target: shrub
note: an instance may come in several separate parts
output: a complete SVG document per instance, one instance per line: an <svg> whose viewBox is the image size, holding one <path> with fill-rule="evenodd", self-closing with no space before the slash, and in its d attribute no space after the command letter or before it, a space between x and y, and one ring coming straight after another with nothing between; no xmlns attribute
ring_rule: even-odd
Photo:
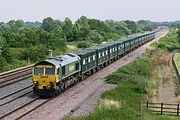
<svg viewBox="0 0 180 120"><path fill-rule="evenodd" d="M90 47L90 44L86 41L80 41L79 43L78 41L77 47L80 48L86 48Z"/></svg>

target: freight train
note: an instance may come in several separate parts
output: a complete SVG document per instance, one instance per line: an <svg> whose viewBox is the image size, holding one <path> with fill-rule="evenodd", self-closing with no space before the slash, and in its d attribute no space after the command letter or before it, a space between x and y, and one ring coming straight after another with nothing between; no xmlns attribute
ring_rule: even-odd
<svg viewBox="0 0 180 120"><path fill-rule="evenodd" d="M99 70L100 68L105 67L130 52L144 44L154 39L155 37L155 31L151 32L149 32L122 40L117 40L110 43L101 44L101 45L72 53L67 54L62 56L52 57L43 61L37 63L33 66L32 73L33 89L34 93L38 95L39 96L54 96L59 94L70 86L78 82L83 79L88 75L90 75Z"/></svg>

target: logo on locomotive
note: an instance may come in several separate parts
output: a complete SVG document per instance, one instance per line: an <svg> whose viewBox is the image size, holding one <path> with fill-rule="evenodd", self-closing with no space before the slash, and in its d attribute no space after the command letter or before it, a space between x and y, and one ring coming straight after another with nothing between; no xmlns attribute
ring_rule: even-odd
<svg viewBox="0 0 180 120"><path fill-rule="evenodd" d="M75 66L74 65L70 65L69 67L69 71L71 71L75 70Z"/></svg>

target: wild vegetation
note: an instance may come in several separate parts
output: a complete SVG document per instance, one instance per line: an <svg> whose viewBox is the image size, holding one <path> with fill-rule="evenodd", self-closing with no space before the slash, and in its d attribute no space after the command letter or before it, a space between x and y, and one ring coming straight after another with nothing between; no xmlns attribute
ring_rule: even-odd
<svg viewBox="0 0 180 120"><path fill-rule="evenodd" d="M0 25L0 72L12 69L39 61L45 59L47 56L48 49L52 49L56 56L72 50L69 49L76 47L82 48L86 48L92 45L113 40L116 40L134 33L143 32L143 30L153 30L154 26L147 21L143 21L135 22L127 20L118 22L111 20L102 21L95 19L90 19L84 16L83 16L73 23L68 17L63 21L53 19L49 17L44 19L42 22L25 22L22 20L11 20L6 23L1 22ZM76 45L74 47L71 45Z"/></svg>
<svg viewBox="0 0 180 120"><path fill-rule="evenodd" d="M162 58L167 58L163 55L169 53L174 49L175 49L179 46L178 42L178 38L177 34L175 30L174 30L169 33L169 35L163 38L157 43L151 46L147 53L143 55L143 57L131 64L123 67L109 76L108 75L107 82L107 83L116 84L117 84L117 88L113 90L108 91L102 94L101 98L98 102L98 104L94 112L87 116L81 117L69 118L65 118L65 120L101 120L105 119L110 120L140 120L143 116L143 119L148 120L176 120L180 119L178 117L168 116L163 116L156 114L154 114L145 110L141 113L141 102L144 101L152 99L153 95L152 91L156 91L158 85L153 83L157 81L151 81L155 79L159 81L159 79L154 72L157 68L168 64L168 62Z"/></svg>

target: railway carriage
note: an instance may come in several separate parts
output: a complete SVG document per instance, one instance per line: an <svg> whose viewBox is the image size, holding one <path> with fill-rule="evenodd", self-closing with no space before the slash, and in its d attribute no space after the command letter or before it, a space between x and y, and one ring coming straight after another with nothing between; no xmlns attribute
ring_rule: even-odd
<svg viewBox="0 0 180 120"><path fill-rule="evenodd" d="M139 45L143 45L145 38L144 34L143 36L142 34L140 41L139 40Z"/></svg>
<svg viewBox="0 0 180 120"><path fill-rule="evenodd" d="M89 50L85 50L73 53L77 55L81 58L81 63L80 61L81 67L81 75L85 74L86 73L90 73L93 69L97 67L97 58L96 60L97 57L96 50L90 49Z"/></svg>
<svg viewBox="0 0 180 120"><path fill-rule="evenodd" d="M141 36L139 34L138 36L133 39L135 39L134 46L136 49L138 47L140 42Z"/></svg>
<svg viewBox="0 0 180 120"><path fill-rule="evenodd" d="M124 55L125 47L125 43L124 45L125 42L123 41L119 41L118 44L118 54L120 57Z"/></svg>
<svg viewBox="0 0 180 120"><path fill-rule="evenodd" d="M96 60L97 68L99 66L103 66L103 64L106 64L109 60L109 45L105 44L103 44L101 45L96 47L90 48L87 49L90 50L96 50L96 57L97 55Z"/></svg>
<svg viewBox="0 0 180 120"><path fill-rule="evenodd" d="M124 47L125 49L124 45L124 41L123 40L119 40L112 42L117 44L117 56L119 57L123 56L124 52Z"/></svg>
<svg viewBox="0 0 180 120"><path fill-rule="evenodd" d="M130 38L129 38L124 41L125 48L125 52L128 53L131 49L131 43L132 39Z"/></svg>
<svg viewBox="0 0 180 120"><path fill-rule="evenodd" d="M118 44L116 42L113 42L108 44L109 46L109 57L110 61L112 61L116 59L118 55Z"/></svg>

